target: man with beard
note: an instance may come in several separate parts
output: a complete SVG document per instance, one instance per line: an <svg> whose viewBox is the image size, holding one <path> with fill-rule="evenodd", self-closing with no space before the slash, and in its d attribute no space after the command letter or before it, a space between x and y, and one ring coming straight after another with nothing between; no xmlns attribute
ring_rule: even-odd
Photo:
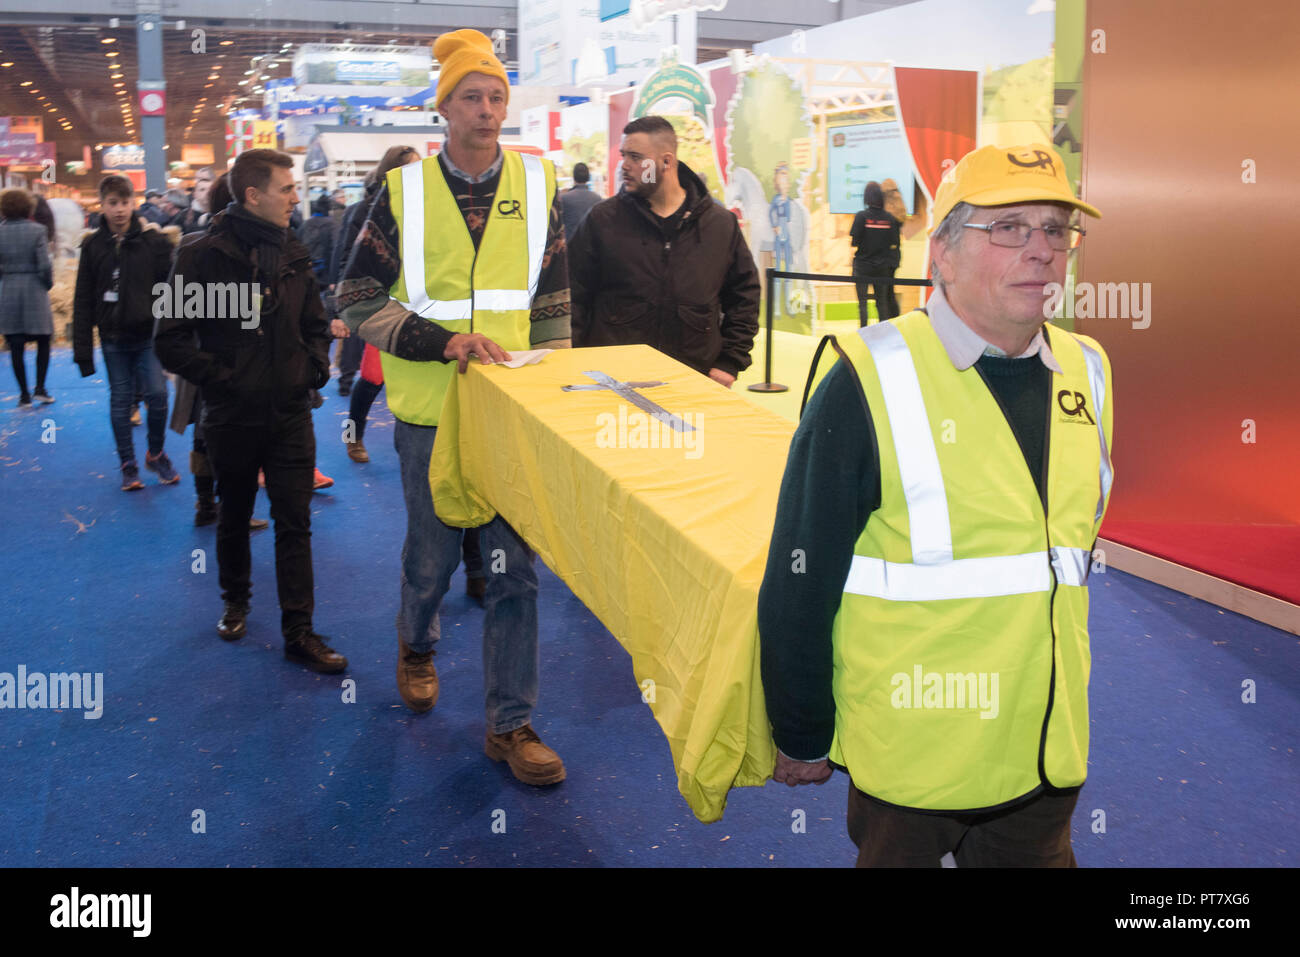
<svg viewBox="0 0 1300 957"><path fill-rule="evenodd" d="M626 125L621 149L623 190L593 208L569 243L574 347L646 343L727 387L750 364L760 298L759 274L735 216L715 204L697 175L677 159L677 139L671 123L660 116L643 116Z"/></svg>

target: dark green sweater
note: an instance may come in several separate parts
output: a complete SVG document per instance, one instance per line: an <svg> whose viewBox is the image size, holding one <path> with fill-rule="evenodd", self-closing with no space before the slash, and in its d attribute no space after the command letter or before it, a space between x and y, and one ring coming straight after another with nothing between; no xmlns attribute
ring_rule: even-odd
<svg viewBox="0 0 1300 957"><path fill-rule="evenodd" d="M852 374L841 360L830 371L813 396L793 438L782 483L765 576L758 602L762 677L768 713L777 746L790 757L811 761L828 753L833 734L835 706L832 694L832 627L857 542L870 514L880 505L880 473L875 430L854 385ZM1038 356L1020 359L984 355L975 365L1006 414L1042 498L1045 494L1046 452L1052 374ZM805 561L796 572L796 550L801 550Z"/></svg>

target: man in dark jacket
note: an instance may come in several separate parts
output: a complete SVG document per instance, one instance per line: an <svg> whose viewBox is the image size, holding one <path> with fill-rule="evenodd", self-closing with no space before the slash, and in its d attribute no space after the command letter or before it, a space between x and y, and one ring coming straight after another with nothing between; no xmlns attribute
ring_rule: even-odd
<svg viewBox="0 0 1300 957"><path fill-rule="evenodd" d="M161 191L154 189L149 189L146 193L146 198L137 210L138 214L146 220L160 226L166 225L170 218L158 204L155 200L161 200L163 196Z"/></svg>
<svg viewBox="0 0 1300 957"><path fill-rule="evenodd" d="M244 636L251 592L249 522L262 469L275 523L276 574L286 657L320 673L344 671L348 662L313 631L314 591L310 536L310 511L315 455L309 392L328 381L328 331L308 249L286 230L297 198L291 157L278 151L258 149L242 152L230 172L234 205L215 216L205 236L179 249L168 295L172 309L161 309L155 342L164 366L200 387L204 405L203 426L221 505L217 536L217 553L225 610L216 631L226 641ZM190 319L193 309L175 309L177 287L205 295L203 315ZM239 308L230 308L232 290L239 300ZM224 301L213 292L225 290Z"/></svg>
<svg viewBox="0 0 1300 957"><path fill-rule="evenodd" d="M676 158L676 136L670 123L659 116L641 117L624 127L621 193L594 206L572 240L569 249L573 343L575 347L645 343L729 387L750 363L760 298L758 273L735 216L715 204L697 176Z"/></svg>
<svg viewBox="0 0 1300 957"><path fill-rule="evenodd" d="M297 231L298 237L308 248L318 282L324 285L330 281L328 273L334 246L340 226L331 216L332 201L324 193L312 203L312 215Z"/></svg>
<svg viewBox="0 0 1300 957"><path fill-rule="evenodd" d="M125 176L109 175L102 180L99 191L103 213L100 226L82 241L74 298L73 325L74 360L84 378L94 374L93 348L94 328L99 327L101 346L110 386L110 417L122 471L122 490L131 491L143 488L134 452L131 417L139 391L148 406L148 451L144 466L158 474L162 484L175 484L180 478L164 452L167 400L166 381L150 341L154 323L152 287L168 277L173 245L158 227L134 214L133 186Z"/></svg>
<svg viewBox="0 0 1300 957"><path fill-rule="evenodd" d="M561 194L564 227L566 236L571 239L576 235L579 227L592 208L601 202L601 198L590 187L590 173L586 164L579 162L574 165L573 172L574 187Z"/></svg>

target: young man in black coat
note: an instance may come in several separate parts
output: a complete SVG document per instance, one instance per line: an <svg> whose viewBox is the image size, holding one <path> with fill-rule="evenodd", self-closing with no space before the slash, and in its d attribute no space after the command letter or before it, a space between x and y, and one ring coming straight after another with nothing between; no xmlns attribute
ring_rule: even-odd
<svg viewBox="0 0 1300 957"><path fill-rule="evenodd" d="M328 382L328 330L308 249L288 231L291 212L298 201L291 157L278 151L258 149L241 153L229 174L235 205L214 216L206 236L180 248L155 335L158 354L166 368L198 385L202 393L206 442L221 504L216 545L225 610L216 631L226 641L244 636L251 592L249 526L261 468L275 524L276 573L286 657L320 673L338 673L348 664L313 631L314 587L310 537L310 512L315 456L310 391ZM203 305L196 309L189 304L193 295L203 295Z"/></svg>
<svg viewBox="0 0 1300 957"><path fill-rule="evenodd" d="M162 485L176 484L180 477L163 451L168 403L166 381L150 341L154 325L152 287L166 278L171 266L172 242L155 224L146 222L134 212L133 186L125 176L111 175L104 178L98 189L103 210L98 228L82 240L74 298L73 328L74 360L84 378L94 374L93 343L95 326L99 329L101 348L110 383L110 418L122 470L122 490L129 491L143 489L135 456L131 417L140 393L148 406L146 468L158 474Z"/></svg>
<svg viewBox="0 0 1300 957"><path fill-rule="evenodd" d="M760 299L759 275L735 216L714 202L697 175L676 158L677 138L670 123L660 116L638 117L624 128L621 193L594 206L569 243L569 267L572 302L572 340L575 347L646 343L729 388L738 374L750 365Z"/></svg>

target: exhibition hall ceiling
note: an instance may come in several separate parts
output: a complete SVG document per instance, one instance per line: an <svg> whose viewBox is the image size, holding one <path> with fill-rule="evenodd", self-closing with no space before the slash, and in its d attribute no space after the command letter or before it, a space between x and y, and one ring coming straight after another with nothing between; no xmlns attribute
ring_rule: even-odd
<svg viewBox="0 0 1300 957"><path fill-rule="evenodd" d="M60 163L81 157L84 146L139 140L137 35L134 23L117 4L77 14L74 3L61 6L57 14L0 13L0 115L39 116L44 119L45 140L55 142ZM186 14L187 0L167 4L162 32L167 105L167 145L190 143L224 144L226 109L261 106L260 85L270 79L291 76L293 52L303 43L429 44L439 33L465 25L455 22L401 27L400 33L348 23L323 24L317 4L274 5L272 9L290 20L226 20L198 17L175 21ZM733 48L750 49L755 42L908 3L916 0L810 0L798 5L780 0L732 0L723 10L700 13L698 62L714 61ZM461 11L480 28L490 31L495 21L506 31L508 62L517 57L515 3L453 2L423 8L453 19ZM194 29L204 30L202 49L195 51ZM351 3L348 9L379 8L379 4ZM235 0L229 16L240 8Z"/></svg>

